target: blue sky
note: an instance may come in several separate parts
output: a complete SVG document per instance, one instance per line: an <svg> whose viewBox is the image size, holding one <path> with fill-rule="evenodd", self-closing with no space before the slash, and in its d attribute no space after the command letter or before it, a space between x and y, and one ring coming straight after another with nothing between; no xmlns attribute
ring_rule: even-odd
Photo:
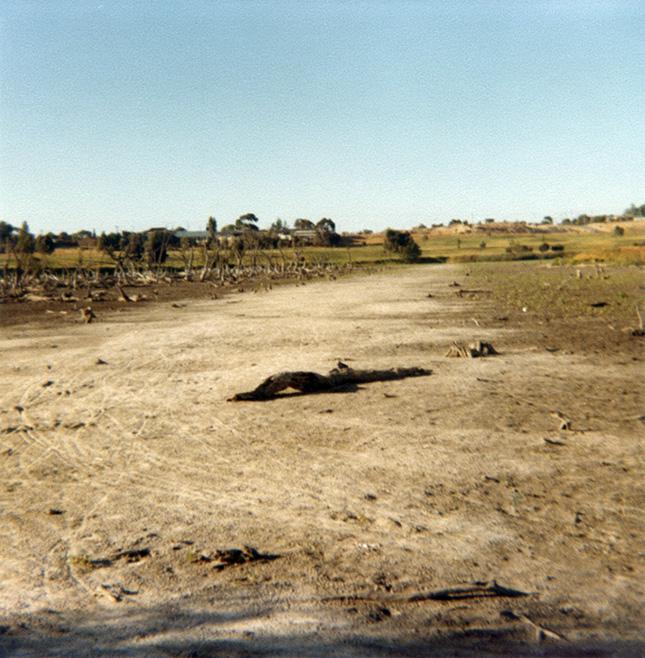
<svg viewBox="0 0 645 658"><path fill-rule="evenodd" d="M645 203L645 3L640 1L338 2L207 2L27 1L5 0L0 6L0 218L16 225L26 220L34 230L141 229L156 225L202 228L211 214L223 225L245 212L255 212L264 226L281 219L332 217L342 231L448 221L451 217L529 219L621 211L631 203Z"/></svg>

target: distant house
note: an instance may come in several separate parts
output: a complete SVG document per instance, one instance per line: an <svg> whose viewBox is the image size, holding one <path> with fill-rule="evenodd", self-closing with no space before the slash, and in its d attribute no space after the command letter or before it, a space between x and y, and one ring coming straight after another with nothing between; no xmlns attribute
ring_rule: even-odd
<svg viewBox="0 0 645 658"><path fill-rule="evenodd" d="M185 238L192 241L199 242L207 240L209 237L209 233L206 231L190 231L181 229L183 230L177 230L173 235L180 240Z"/></svg>
<svg viewBox="0 0 645 658"><path fill-rule="evenodd" d="M93 237L83 237L78 239L78 246L82 249L93 249L97 247L97 239Z"/></svg>
<svg viewBox="0 0 645 658"><path fill-rule="evenodd" d="M295 229L291 231L291 236L294 241L299 244L304 245L313 245L317 243L318 239L318 233L316 229Z"/></svg>

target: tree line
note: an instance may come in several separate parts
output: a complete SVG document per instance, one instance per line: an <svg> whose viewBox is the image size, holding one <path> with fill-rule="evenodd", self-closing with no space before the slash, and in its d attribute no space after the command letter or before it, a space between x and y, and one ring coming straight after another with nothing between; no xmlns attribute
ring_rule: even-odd
<svg viewBox="0 0 645 658"><path fill-rule="evenodd" d="M14 252L21 255L38 254L51 254L56 248L75 247L94 247L111 255L118 253L135 262L146 262L151 265L165 262L169 250L187 248L199 242L211 248L220 247L223 243L240 251L253 248L267 249L278 248L286 242L294 244L311 244L319 246L339 246L343 238L337 233L335 221L325 217L315 223L305 218L296 219L292 227L279 218L272 223L268 230L260 230L258 217L253 213L245 213L232 223L225 225L219 231L216 219L212 216L208 218L204 232L188 232L180 226L174 229L156 228L140 231L128 231L102 232L98 237L94 231L82 230L73 233L61 232L57 234L52 232L34 235L25 221L19 228L0 220L0 252ZM194 238L194 233L205 234Z"/></svg>

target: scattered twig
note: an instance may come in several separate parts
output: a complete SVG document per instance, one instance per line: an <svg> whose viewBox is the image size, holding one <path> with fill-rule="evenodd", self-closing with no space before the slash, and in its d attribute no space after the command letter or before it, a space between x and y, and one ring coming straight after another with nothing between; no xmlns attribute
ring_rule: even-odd
<svg viewBox="0 0 645 658"><path fill-rule="evenodd" d="M129 303L133 301L125 291L120 285L116 284L116 288L119 293L119 297L118 299L119 301Z"/></svg>
<svg viewBox="0 0 645 658"><path fill-rule="evenodd" d="M639 327L635 329L631 332L633 336L645 336L645 329L642 315L638 305L637 304L635 308L639 323Z"/></svg>
<svg viewBox="0 0 645 658"><path fill-rule="evenodd" d="M476 341L465 346L454 341L444 356L448 357L475 358L484 357L499 354L490 342Z"/></svg>
<svg viewBox="0 0 645 658"><path fill-rule="evenodd" d="M570 431L572 428L572 421L565 416L559 411L556 411L551 413L552 416L560 420L560 424L559 429L562 431Z"/></svg>
<svg viewBox="0 0 645 658"><path fill-rule="evenodd" d="M139 561L145 557L148 557L150 554L150 548L142 548L140 549L130 549L122 550L117 552L112 555L111 560L115 561L120 559L124 559L130 563Z"/></svg>
<svg viewBox="0 0 645 658"><path fill-rule="evenodd" d="M535 629L538 641L541 641L545 639L550 639L568 641L568 640L564 635L537 623L523 613L516 613L511 610L504 610L501 614L504 618L514 621L521 621L529 625Z"/></svg>
<svg viewBox="0 0 645 658"><path fill-rule="evenodd" d="M100 586L101 590L99 590L115 602L121 602L124 596L129 595L129 596L138 594L138 591L126 589L121 584L114 584L104 583Z"/></svg>

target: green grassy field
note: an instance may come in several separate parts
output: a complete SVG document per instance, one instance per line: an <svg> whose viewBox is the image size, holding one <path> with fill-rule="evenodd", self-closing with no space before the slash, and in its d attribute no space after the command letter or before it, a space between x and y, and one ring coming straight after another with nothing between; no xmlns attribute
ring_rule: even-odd
<svg viewBox="0 0 645 658"><path fill-rule="evenodd" d="M625 234L619 237L613 235L611 230L554 231L542 233L498 233L474 232L470 234L439 235L432 232L413 233L422 251L422 258L453 262L490 261L540 257L544 255L548 258L559 257L568 262L598 261L641 265L645 264L645 222L624 223ZM400 262L400 258L383 250L380 236L374 234L367 245L348 248L307 247L297 250L291 249L251 252L244 257L247 264L254 258L261 264L282 262L283 257L288 261L294 260L298 254L303 254L307 260L340 265L351 262L356 265ZM114 261L106 254L94 249L66 248L57 250L51 255L35 255L44 268L68 268L83 267L91 269L102 267L114 267ZM182 255L177 251L171 251L166 265L177 268L183 267ZM559 255L549 250L542 255L538 248L544 242L565 247ZM511 254L507 253L507 248L513 244L529 246L533 251ZM15 267L15 259L8 254L0 254L0 267ZM199 267L203 261L201 248L195 248L193 266Z"/></svg>
<svg viewBox="0 0 645 658"><path fill-rule="evenodd" d="M453 262L477 260L501 260L513 258L505 250L513 244L524 245L533 249L526 254L540 255L539 247L544 242L550 245L561 245L565 248L561 255L565 260L582 261L605 261L640 264L645 263L645 246L635 246L634 242L641 242L645 237L645 225L641 223L625 224L625 234L620 237L614 236L611 231L596 232L588 231L555 231L546 233L494 234L488 235L484 232L456 235L431 236L427 238L422 234L415 234L415 239L421 247L423 256L433 258L444 258ZM555 254L549 250L545 253L550 257ZM487 246L481 247L482 241Z"/></svg>

